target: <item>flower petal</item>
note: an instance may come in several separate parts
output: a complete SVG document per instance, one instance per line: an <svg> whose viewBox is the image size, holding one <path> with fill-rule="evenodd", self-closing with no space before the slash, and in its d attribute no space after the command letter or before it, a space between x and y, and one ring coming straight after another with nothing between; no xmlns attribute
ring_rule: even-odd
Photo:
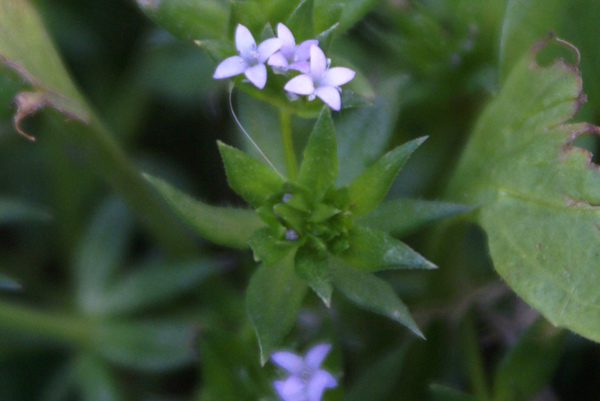
<svg viewBox="0 0 600 401"><path fill-rule="evenodd" d="M308 383L307 382L306 391L307 399L310 401L320 401L323 393L326 388L332 388L337 386L337 382L329 372L322 370L317 370L313 375Z"/></svg>
<svg viewBox="0 0 600 401"><path fill-rule="evenodd" d="M259 64L249 68L244 71L245 75L250 82L260 89L263 89L266 83L267 77L267 70L265 64Z"/></svg>
<svg viewBox="0 0 600 401"><path fill-rule="evenodd" d="M304 369L304 363L303 358L293 353L286 351L279 351L272 354L270 358L273 362L293 375L298 374Z"/></svg>
<svg viewBox="0 0 600 401"><path fill-rule="evenodd" d="M327 60L322 50L317 46L314 45L310 47L310 73L313 78L317 78L321 77L326 70L327 66Z"/></svg>
<svg viewBox="0 0 600 401"><path fill-rule="evenodd" d="M288 67L288 62L284 55L280 52L277 52L270 57L267 64L273 67L281 69L286 70L290 67Z"/></svg>
<svg viewBox="0 0 600 401"><path fill-rule="evenodd" d="M308 61L304 60L305 61L298 61L294 62L288 66L288 69L295 70L306 74L309 73L310 69L310 65Z"/></svg>
<svg viewBox="0 0 600 401"><path fill-rule="evenodd" d="M273 382L274 387L278 395L285 401L303 401L305 398L303 393L304 388L304 384L298 377L292 376L284 381L282 380L278 380Z"/></svg>
<svg viewBox="0 0 600 401"><path fill-rule="evenodd" d="M320 344L311 348L306 354L304 359L307 366L312 370L317 370L331 349L331 344Z"/></svg>
<svg viewBox="0 0 600 401"><path fill-rule="evenodd" d="M240 56L246 60L254 59L252 53L256 48L256 43L250 31L244 25L238 24L236 28L235 37L235 44Z"/></svg>
<svg viewBox="0 0 600 401"><path fill-rule="evenodd" d="M281 48L281 41L277 38L270 38L262 42L258 47L258 62L263 63L271 56Z"/></svg>
<svg viewBox="0 0 600 401"><path fill-rule="evenodd" d="M306 74L302 74L288 81L284 87L286 91L301 95L309 95L313 93L315 89L313 81L311 77Z"/></svg>
<svg viewBox="0 0 600 401"><path fill-rule="evenodd" d="M298 61L303 61L307 60L310 56L310 49L313 45L318 47L318 40L306 40L299 44L295 50L295 54L297 62Z"/></svg>
<svg viewBox="0 0 600 401"><path fill-rule="evenodd" d="M296 46L294 37L292 33L282 22L277 25L277 37L282 41L281 51L286 58L294 56L294 51Z"/></svg>
<svg viewBox="0 0 600 401"><path fill-rule="evenodd" d="M315 94L333 110L339 111L341 107L341 99L340 94L338 89L330 86L326 86L324 87L320 87L315 90Z"/></svg>
<svg viewBox="0 0 600 401"><path fill-rule="evenodd" d="M243 58L239 56L232 56L222 61L217 67L213 76L214 79L221 79L231 77L243 73L249 66Z"/></svg>
<svg viewBox="0 0 600 401"><path fill-rule="evenodd" d="M348 68L342 67L335 67L331 68L324 73L320 81L321 85L326 86L332 86L337 87L346 83L353 79L355 75L355 71Z"/></svg>

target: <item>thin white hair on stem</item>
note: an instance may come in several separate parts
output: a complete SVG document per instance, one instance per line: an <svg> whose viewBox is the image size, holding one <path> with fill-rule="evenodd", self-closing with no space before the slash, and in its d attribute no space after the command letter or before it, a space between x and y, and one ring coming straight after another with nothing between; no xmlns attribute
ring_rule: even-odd
<svg viewBox="0 0 600 401"><path fill-rule="evenodd" d="M246 137L271 168L283 179L285 180L285 178L277 169L260 148L252 138L247 132L242 125L233 109L232 100L232 94L234 86L233 81L229 88L229 104L230 110L234 119L238 126Z"/></svg>

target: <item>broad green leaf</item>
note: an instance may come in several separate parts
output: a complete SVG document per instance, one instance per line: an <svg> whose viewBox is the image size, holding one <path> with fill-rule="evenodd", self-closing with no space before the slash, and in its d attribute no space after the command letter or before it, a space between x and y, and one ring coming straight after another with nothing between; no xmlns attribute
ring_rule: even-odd
<svg viewBox="0 0 600 401"><path fill-rule="evenodd" d="M364 217L357 220L358 224L374 229L386 232L396 236L403 236L421 227L441 219L470 210L472 207L453 203L410 199L396 199L381 203L375 210Z"/></svg>
<svg viewBox="0 0 600 401"><path fill-rule="evenodd" d="M86 235L85 235L75 256L73 269L77 282L77 294L80 307L88 313L95 313L98 304L102 304L102 295L114 278L115 273L124 258L133 233L134 221L128 209L121 201L110 197L102 206L95 216Z"/></svg>
<svg viewBox="0 0 600 401"><path fill-rule="evenodd" d="M49 221L52 217L49 213L37 207L18 201L4 198L0 198L0 224L24 221Z"/></svg>
<svg viewBox="0 0 600 401"><path fill-rule="evenodd" d="M538 67L534 62L535 52L530 52L515 66L496 99L487 107L477 124L450 186L450 200L481 206L477 219L487 233L490 252L496 269L517 294L538 310L555 325L568 328L595 341L600 341L600 299L597 289L600 284L600 272L597 268L600 257L598 253L600 217L596 206L600 203L600 174L586 151L572 146L573 138L588 132L597 134L600 129L586 124L564 124L582 104L581 79L576 67L559 60L547 68Z"/></svg>
<svg viewBox="0 0 600 401"><path fill-rule="evenodd" d="M339 26L340 19L345 8L343 3L338 1L324 0L314 0L313 13L313 21L315 32L320 33L335 25ZM323 46L321 42L319 46Z"/></svg>
<svg viewBox="0 0 600 401"><path fill-rule="evenodd" d="M401 377L403 365L407 348L407 344L388 351L385 354L358 376L357 380L353 382L346 394L345 401L362 401L366 400L373 401L383 401L388 400L395 384L397 380Z"/></svg>
<svg viewBox="0 0 600 401"><path fill-rule="evenodd" d="M231 247L244 249L248 247L248 240L253 233L264 225L255 212L250 210L212 206L201 202L180 191L161 179L145 174L144 176L161 194L181 219L191 226L201 236L217 244Z"/></svg>
<svg viewBox="0 0 600 401"><path fill-rule="evenodd" d="M313 195L316 202L319 202L330 187L334 185L338 170L337 147L334 128L330 113L328 108L324 107L315 125L305 150L298 178L298 183L308 188Z"/></svg>
<svg viewBox="0 0 600 401"><path fill-rule="evenodd" d="M432 394L435 401L478 401L475 397L442 385L436 384L431 384L429 388Z"/></svg>
<svg viewBox="0 0 600 401"><path fill-rule="evenodd" d="M339 263L332 263L331 267L332 281L336 289L351 301L360 307L385 316L400 323L408 328L417 335L424 338L421 332L412 318L408 309L396 294L393 289L388 283L372 274L354 269Z"/></svg>
<svg viewBox="0 0 600 401"><path fill-rule="evenodd" d="M357 176L349 185L350 196L354 205L352 211L353 215L357 217L364 216L374 209L384 198L398 173L413 152L425 141L426 137L422 137L411 141L400 146L389 152L382 157L372 166Z"/></svg>
<svg viewBox="0 0 600 401"><path fill-rule="evenodd" d="M302 279L306 280L308 284L321 299L326 306L330 308L333 289L330 281L329 262L329 258L323 255L319 255L316 251L307 246L305 246L298 249L295 259L295 271Z"/></svg>
<svg viewBox="0 0 600 401"><path fill-rule="evenodd" d="M250 281L246 295L246 303L247 311L257 336L260 348L260 355L261 365L265 364L271 354L280 343L288 332L292 329L306 292L307 286L305 282L297 276L294 267L294 253L290 253L287 257L272 265L263 265L255 272Z"/></svg>
<svg viewBox="0 0 600 401"><path fill-rule="evenodd" d="M418 268L427 269L435 269L435 265L416 252L407 245L384 232L360 226L354 226L350 232L348 238L350 246L347 250L338 255L343 261L353 267L362 271L371 272L384 269Z"/></svg>
<svg viewBox="0 0 600 401"><path fill-rule="evenodd" d="M44 29L41 21L33 8L28 1L2 1L0 5L0 63L15 71L34 89L30 92L22 92L16 99L18 110L14 120L18 127L19 121L25 116L34 112L40 107L49 106L55 108L70 118L86 121L90 120L90 114L85 103L70 78L53 44Z"/></svg>
<svg viewBox="0 0 600 401"><path fill-rule="evenodd" d="M372 105L347 109L343 110L335 116L334 121L335 129L340 135L338 139L339 170L338 183L342 185L347 184L368 166L374 163L384 152L390 141L396 119L400 111L399 92L408 85L409 80L407 76L402 76L389 79L377 87L378 96L374 98Z"/></svg>
<svg viewBox="0 0 600 401"><path fill-rule="evenodd" d="M123 277L109 288L102 296L98 303L94 305L96 313L113 315L139 311L150 306L163 304L188 292L209 276L222 270L217 261L205 259L192 261L171 263L164 261L153 261L138 267L129 274Z"/></svg>
<svg viewBox="0 0 600 401"><path fill-rule="evenodd" d="M229 8L226 1L218 0L135 0L139 7L156 23L174 35L185 40L221 39L226 36L226 31L229 14Z"/></svg>
<svg viewBox="0 0 600 401"><path fill-rule="evenodd" d="M192 346L196 331L192 324L179 322L155 320L157 321L101 321L96 323L96 327L92 331L92 340L99 354L120 366L148 371L161 371L183 366L192 363L195 358L194 350Z"/></svg>
<svg viewBox="0 0 600 401"><path fill-rule="evenodd" d="M223 160L228 181L230 187L252 206L257 207L261 206L266 202L268 198L281 191L284 181L273 169L266 165L261 163L239 150L223 143L219 141L218 144L220 153Z"/></svg>
<svg viewBox="0 0 600 401"><path fill-rule="evenodd" d="M241 24L247 27L252 32L257 43L261 40L259 34L268 21L264 11L267 11L256 1L234 1L229 2L230 6L229 25L230 32L234 32L237 25Z"/></svg>
<svg viewBox="0 0 600 401"><path fill-rule="evenodd" d="M288 18L285 22L285 24L291 31L294 35L296 42L299 43L304 40L315 38L315 30L312 17L313 4L314 0L301 0L293 10Z"/></svg>
<svg viewBox="0 0 600 401"><path fill-rule="evenodd" d="M558 366L563 349L564 331L551 326L543 318L539 318L522 334L517 343L512 346L498 367L494 378L493 401L528 401L537 395L552 379Z"/></svg>
<svg viewBox="0 0 600 401"><path fill-rule="evenodd" d="M91 353L84 353L76 358L73 364L73 369L77 377L78 390L82 398L88 401L118 401L125 400L125 396L121 394L117 385L117 380L112 373L110 367L103 361Z"/></svg>
<svg viewBox="0 0 600 401"><path fill-rule="evenodd" d="M14 291L21 290L22 286L17 281L10 278L0 273L0 291Z"/></svg>
<svg viewBox="0 0 600 401"><path fill-rule="evenodd" d="M535 43L541 39L548 36L550 32L555 32L561 25L561 18L565 11L565 6L569 3L561 0L509 0L503 24L500 45L500 52L501 76L503 80L507 77L511 70L531 47Z"/></svg>
<svg viewBox="0 0 600 401"><path fill-rule="evenodd" d="M30 139L35 139L20 128L21 120L43 108L51 107L62 114L52 113L47 114L56 125L55 133L60 133L61 137L52 139L60 146L65 146L64 137L68 136L73 142L68 144L81 154L80 159L85 161L104 177L127 201L153 233L169 251L179 254L189 252L195 249L195 245L184 233L181 226L127 159L108 131L93 113L69 76L39 18L34 9L27 0L13 1L0 1L0 63L20 76L20 87L28 89L17 94L15 98L17 109L14 118L15 129Z"/></svg>

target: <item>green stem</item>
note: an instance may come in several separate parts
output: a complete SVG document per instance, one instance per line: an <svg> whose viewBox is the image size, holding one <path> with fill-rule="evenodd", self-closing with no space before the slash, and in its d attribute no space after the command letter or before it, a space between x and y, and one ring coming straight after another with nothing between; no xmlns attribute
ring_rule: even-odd
<svg viewBox="0 0 600 401"><path fill-rule="evenodd" d="M471 383L472 390L477 400L486 401L492 400L489 392L482 358L472 317L468 315L463 323L463 332L462 341L463 353L465 357L466 366Z"/></svg>
<svg viewBox="0 0 600 401"><path fill-rule="evenodd" d="M90 342L90 333L83 321L70 317L53 313L42 312L29 308L3 302L0 302L0 327L6 327L31 333L37 335L60 340L70 344L76 344L81 345Z"/></svg>
<svg viewBox="0 0 600 401"><path fill-rule="evenodd" d="M281 135L283 148L286 167L289 179L292 181L296 180L298 173L298 167L293 142L291 126L291 115L289 111L280 109L280 113Z"/></svg>

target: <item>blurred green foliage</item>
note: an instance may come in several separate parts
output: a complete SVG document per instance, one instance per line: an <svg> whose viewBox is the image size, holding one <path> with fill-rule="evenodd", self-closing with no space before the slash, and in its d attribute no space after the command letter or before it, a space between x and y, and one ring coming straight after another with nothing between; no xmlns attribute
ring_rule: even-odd
<svg viewBox="0 0 600 401"><path fill-rule="evenodd" d="M552 32L580 49L583 90L589 97L576 119L600 124L600 77L597 73L600 6L594 0L349 0L343 1L233 0L47 1L5 0L0 7L0 54L33 63L25 68L41 82L31 82L5 63L0 66L0 397L1 401L41 400L276 400L269 381L278 376L272 365L259 366L259 348L245 308L245 290L256 267L249 251L232 251L204 241L183 224L141 175L143 170L216 207L245 205L228 187L216 140L247 147L228 110L226 84L211 79L217 55L230 52L233 29L239 20L260 33L266 22L289 21L302 39L320 34L335 59L359 69L365 80L351 90L370 97L371 106L344 110L334 115L340 165L338 184L346 184L387 151L413 138L430 137L409 160L390 190L389 199L411 196L426 202L445 199L447 183L484 108L497 96L513 67L534 42ZM441 268L435 271L388 271L378 274L405 301L427 340L420 340L384 317L359 310L335 293L329 310L311 293L283 346L298 351L320 340L334 343L325 366L341 380L340 388L325 393L325 400L538 400L596 400L600 389L600 347L588 340L554 328L515 295L493 270L483 230L462 219L438 223L409 234L406 226L389 229ZM244 125L279 168L283 167L275 102L257 102L248 88L235 93L234 106ZM46 95L59 111L48 108L21 121L19 127L38 140L33 144L17 133L12 120L16 107L12 100L21 90ZM293 116L293 131L299 158L315 120ZM596 152L597 141L589 137L580 145ZM385 217L371 217L369 225L388 225ZM28 20L16 19L20 8L27 9ZM572 51L556 50L573 63ZM402 211L402 200L385 203ZM305 13L313 16L313 26L305 25ZM83 114L93 123L86 125L76 119ZM65 63L57 61L51 40Z"/></svg>

